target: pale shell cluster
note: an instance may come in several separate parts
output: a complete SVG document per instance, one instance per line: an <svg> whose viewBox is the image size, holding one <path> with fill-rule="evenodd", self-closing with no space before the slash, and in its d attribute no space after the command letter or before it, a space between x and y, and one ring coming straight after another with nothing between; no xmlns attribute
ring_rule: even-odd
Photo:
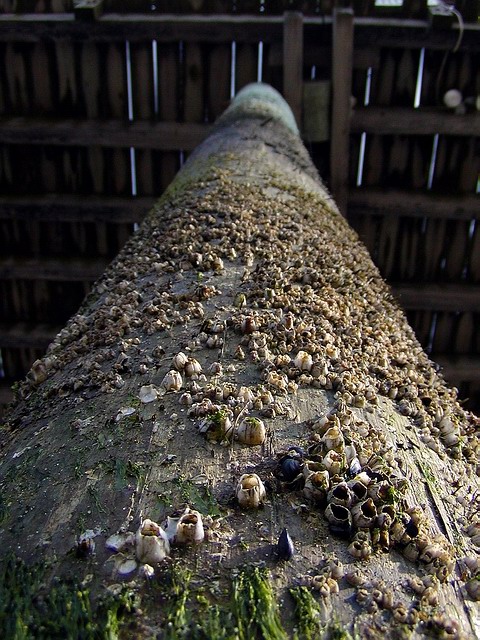
<svg viewBox="0 0 480 640"><path fill-rule="evenodd" d="M187 506L183 513L178 517L168 517L163 527L148 518L142 520L136 532L120 531L108 537L105 543L106 548L113 553L109 560L114 563L114 572L121 577L128 577L139 568L140 575L148 579L154 576L155 567L171 554L171 545L196 545L204 541L205 533L202 515L196 510L192 510Z"/></svg>

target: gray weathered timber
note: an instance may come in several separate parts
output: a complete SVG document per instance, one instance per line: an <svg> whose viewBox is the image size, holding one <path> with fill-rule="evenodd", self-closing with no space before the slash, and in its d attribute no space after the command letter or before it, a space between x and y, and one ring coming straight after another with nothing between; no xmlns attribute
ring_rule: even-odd
<svg viewBox="0 0 480 640"><path fill-rule="evenodd" d="M218 121L212 134L196 151L83 304L17 389L18 399L1 434L0 493L0 543L4 555L11 551L28 561L47 560L48 576L72 576L88 585L94 598L125 583L142 598L141 611L130 620L122 637L329 637L334 631L359 637L424 637L427 633L452 638L474 638L478 632L478 502L478 418L464 411L422 349L366 251L323 186L299 138L291 112L278 94L263 85L244 90ZM161 524L188 506L202 514L207 538L194 547L171 544L170 557L152 567L156 575L147 583L140 542L115 554L104 543L114 533L135 532L147 518ZM281 628L263 616L260 601L242 621L237 599L233 608L228 593L231 576L251 564L265 566L268 583L280 605ZM304 585L317 601L316 635L308 635L293 609L289 589ZM193 572L185 607L177 616L166 605L173 572L182 566ZM256 474L266 488L247 495L259 508L240 508L247 493L238 484L243 474ZM222 633L207 635L206 619L213 625L214 604L224 616ZM285 527L296 549L293 558L285 533L279 559L274 546ZM261 420L267 429L262 444L248 445ZM255 476L243 480L261 488Z"/></svg>

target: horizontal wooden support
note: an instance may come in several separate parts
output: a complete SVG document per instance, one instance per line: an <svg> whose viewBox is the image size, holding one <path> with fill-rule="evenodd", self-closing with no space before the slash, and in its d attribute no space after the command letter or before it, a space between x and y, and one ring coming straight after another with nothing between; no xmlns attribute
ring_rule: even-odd
<svg viewBox="0 0 480 640"><path fill-rule="evenodd" d="M480 312L480 286L476 285L458 284L445 284L441 285L433 284L392 284L393 293L401 306L407 310L422 310L441 311L464 312Z"/></svg>
<svg viewBox="0 0 480 640"><path fill-rule="evenodd" d="M146 197L119 197L97 196L48 194L35 196L0 196L0 220L18 220L44 222L84 222L120 224L130 224L139 223L156 202L156 198Z"/></svg>
<svg viewBox="0 0 480 640"><path fill-rule="evenodd" d="M431 356L432 360L441 366L445 377L450 383L457 384L461 382L480 382L480 356L458 355L460 356L447 356L440 354Z"/></svg>
<svg viewBox="0 0 480 640"><path fill-rule="evenodd" d="M383 190L363 188L349 190L348 215L349 219L359 216L372 215L379 215L385 217L405 217L437 219L471 220L478 217L480 206L480 195L464 195L450 196L438 195L431 192L412 192L397 190Z"/></svg>
<svg viewBox="0 0 480 640"><path fill-rule="evenodd" d="M141 121L131 122L120 120L84 120L16 117L18 118L0 118L0 143L8 144L74 146L93 146L113 148L119 147L164 150L181 150L190 151L196 148L211 132L211 125L196 123L159 122ZM364 132L385 135L432 135L436 133L448 135L471 136L480 136L480 113L472 113L461 116L453 114L441 109L426 109L418 110L410 109L369 107L353 111L350 123L350 129L352 133Z"/></svg>
<svg viewBox="0 0 480 640"><path fill-rule="evenodd" d="M163 14L121 14L109 13L103 15L93 22L75 21L73 14L5 14L0 16L0 41L18 41L59 40L70 39L94 42L109 42L149 40L164 42L193 41L197 42L222 43L231 41L246 42L277 42L282 40L283 16L236 15L222 14L201 15Z"/></svg>
<svg viewBox="0 0 480 640"><path fill-rule="evenodd" d="M18 118L0 118L0 143L8 144L78 146L95 146L112 148L119 147L128 147L162 150L183 150L190 151L196 148L211 131L211 126L196 123L158 122L143 121L131 122L119 120L60 120L44 118Z"/></svg>
<svg viewBox="0 0 480 640"><path fill-rule="evenodd" d="M351 133L358 133L363 132L384 135L427 135L440 134L472 137L480 135L480 113L476 112L463 115L457 115L443 108L432 109L428 108L422 109L385 107L368 107L356 109L352 114L351 123Z"/></svg>
<svg viewBox="0 0 480 640"><path fill-rule="evenodd" d="M52 341L62 328L62 326L55 326L44 324L18 323L11 325L4 323L0 323L0 348L28 348L45 349Z"/></svg>
<svg viewBox="0 0 480 640"><path fill-rule="evenodd" d="M4 258L0 260L0 280L42 280L68 282L71 281L94 281L102 274L108 264L108 260L99 258L91 259L33 259L11 258Z"/></svg>
<svg viewBox="0 0 480 640"><path fill-rule="evenodd" d="M154 40L161 42L195 41L212 43L235 42L254 42L276 43L282 40L283 15L243 15L221 14L200 15L170 14L122 14L106 13L92 23L75 20L72 13L36 13L32 14L0 14L0 41L21 42L33 42L41 40L77 40L95 42L108 42ZM419 48L424 47L448 50L454 46L458 38L458 25L454 24L450 30L431 30L427 20L410 20L370 17L355 17L355 40L359 45L380 48L384 46L406 48ZM329 38L331 34L332 16L304 16L306 44L310 38ZM460 50L478 50L480 46L478 36L478 24L464 24Z"/></svg>

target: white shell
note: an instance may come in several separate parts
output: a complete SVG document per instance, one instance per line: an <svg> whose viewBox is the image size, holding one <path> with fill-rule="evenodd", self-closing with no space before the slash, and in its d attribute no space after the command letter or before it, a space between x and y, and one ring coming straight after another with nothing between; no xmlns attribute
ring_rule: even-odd
<svg viewBox="0 0 480 640"><path fill-rule="evenodd" d="M444 104L449 108L456 108L462 103L463 99L462 93L456 89L450 89L444 94L443 99Z"/></svg>
<svg viewBox="0 0 480 640"><path fill-rule="evenodd" d="M125 558L120 561L116 566L116 570L119 576L127 576L133 573L137 568L137 562L133 559L129 558Z"/></svg>
<svg viewBox="0 0 480 640"><path fill-rule="evenodd" d="M117 533L112 535L106 540L105 544L107 548L111 551L115 552L119 552L125 550L129 546L133 546L135 539L134 533L129 532L124 533Z"/></svg>
<svg viewBox="0 0 480 640"><path fill-rule="evenodd" d="M118 422L123 418L128 416L134 414L136 410L134 407L126 407L119 409L119 410L116 416L115 421Z"/></svg>
<svg viewBox="0 0 480 640"><path fill-rule="evenodd" d="M247 417L237 427L235 436L238 442L252 446L259 445L265 441L266 433L266 429L263 421L257 418Z"/></svg>
<svg viewBox="0 0 480 640"><path fill-rule="evenodd" d="M263 482L257 474L243 474L240 478L236 490L236 496L240 506L247 508L257 508L265 501L266 493Z"/></svg>
<svg viewBox="0 0 480 640"><path fill-rule="evenodd" d="M156 523L147 518L140 526L135 536L136 556L139 562L154 565L162 560L169 555L170 549L168 538L164 530Z"/></svg>
<svg viewBox="0 0 480 640"><path fill-rule="evenodd" d="M179 391L182 386L182 379L181 375L178 371L174 370L170 370L164 377L161 384L167 391Z"/></svg>
<svg viewBox="0 0 480 640"><path fill-rule="evenodd" d="M144 564L139 567L139 575L148 580L152 579L154 576L154 569L151 565L147 564Z"/></svg>
<svg viewBox="0 0 480 640"><path fill-rule="evenodd" d="M139 394L139 398L142 403L149 403L156 400L158 396L158 393L154 386L150 384L151 385L145 385L140 388Z"/></svg>

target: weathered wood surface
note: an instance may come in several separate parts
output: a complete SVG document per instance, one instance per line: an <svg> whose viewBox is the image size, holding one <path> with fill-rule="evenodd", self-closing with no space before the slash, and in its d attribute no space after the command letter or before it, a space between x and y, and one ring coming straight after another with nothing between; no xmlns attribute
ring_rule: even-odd
<svg viewBox="0 0 480 640"><path fill-rule="evenodd" d="M72 146L129 147L163 150L192 150L208 135L210 128L207 124L191 123L137 121L129 123L125 120L102 121L80 120L72 120L54 121L46 119L13 118L0 120L0 142L7 144L22 144Z"/></svg>
<svg viewBox="0 0 480 640"><path fill-rule="evenodd" d="M280 97L264 87L241 94L189 161L85 301L18 389L18 399L2 432L0 544L4 555L11 551L30 561L47 558L47 577L75 576L96 597L123 584L143 600L123 632L123 638L219 637L236 638L332 637L334 630L364 638L403 637L422 638L428 633L455 638L474 638L479 630L478 606L473 600L478 570L478 418L464 411L422 350L367 253L321 183L295 130L294 118ZM145 583L145 566L122 578L119 571L127 557L109 553L104 542L115 531L135 531L146 517L160 523L187 504L203 513L208 536L199 546L182 548L172 543L171 558L154 567L155 576ZM227 594L232 575L251 563L264 566L280 607L281 627L272 633L261 606L245 605L250 621L238 615ZM338 494L312 498L310 469L326 469L331 490L356 477L371 497L372 521L357 519L338 536L340 526L326 520ZM246 415L265 421L267 435L262 445L249 446L198 432L229 414L237 432ZM315 636L304 635L287 590L303 584L319 604ZM243 473L257 473L267 487L265 504L260 509L242 510L235 499L236 486ZM280 456L292 446L302 447L300 476L292 486L281 479ZM282 528L287 527L297 552L289 561L280 560L273 551ZM167 390L165 377L179 351L191 358L187 368L175 360L182 386L178 392ZM175 573L181 565L193 575L183 606ZM223 634L208 635L205 624L217 612L223 622ZM147 385L153 385L153 402L141 402ZM96 549L78 539L91 530ZM346 501L363 501L348 491ZM35 599L33 607L49 601Z"/></svg>

